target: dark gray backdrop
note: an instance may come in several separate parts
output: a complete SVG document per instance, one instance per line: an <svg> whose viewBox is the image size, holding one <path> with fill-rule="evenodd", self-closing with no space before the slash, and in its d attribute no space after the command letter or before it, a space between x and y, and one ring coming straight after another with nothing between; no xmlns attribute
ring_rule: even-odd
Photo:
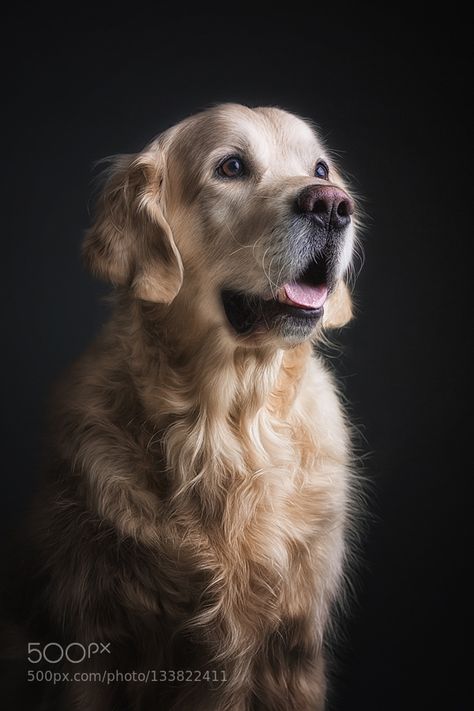
<svg viewBox="0 0 474 711"><path fill-rule="evenodd" d="M368 454L364 473L372 483L369 496L371 514L356 585L357 594L339 651L334 677L333 710L463 709L459 662L465 651L462 639L468 521L470 467L462 455L463 443L469 442L466 388L470 377L468 342L471 263L469 259L470 197L463 187L468 179L467 42L462 18L456 23L431 11L419 19L390 15L357 18L336 7L330 17L297 5L288 13L238 15L186 14L184 9L167 18L138 6L133 16L75 9L62 21L21 7L5 26L3 157L2 271L3 281L2 355L5 393L2 403L2 511L7 527L17 522L33 490L38 468L42 414L50 385L64 367L81 352L107 317L100 299L108 290L85 274L79 259L80 238L87 224L93 162L109 154L139 150L154 134L195 110L221 100L278 105L314 119L366 200L365 265L357 285L358 318L339 338L344 350L333 361L361 432L360 445Z"/></svg>

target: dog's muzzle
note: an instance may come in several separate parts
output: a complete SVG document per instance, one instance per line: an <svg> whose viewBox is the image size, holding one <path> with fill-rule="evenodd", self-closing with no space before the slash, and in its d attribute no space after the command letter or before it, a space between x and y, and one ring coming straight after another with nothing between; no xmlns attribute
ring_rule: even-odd
<svg viewBox="0 0 474 711"><path fill-rule="evenodd" d="M309 256L302 259L303 267L297 270L293 277L266 294L256 294L242 290L237 291L224 288L220 294L227 319L236 334L244 336L256 331L268 331L275 328L282 334L291 338L293 333L309 336L324 312L324 304L335 285L337 256L344 231L351 221L355 206L352 200L343 190L332 185L309 185L298 193L294 206L296 213L305 223L305 250Z"/></svg>
<svg viewBox="0 0 474 711"><path fill-rule="evenodd" d="M277 326L293 324L301 328L312 330L323 314L325 301L332 288L331 266L324 255L319 255L318 259L311 260L306 269L295 279L283 285L270 294L258 295L243 291L223 289L221 295L226 316L234 331L239 335L247 335L257 330L267 331Z"/></svg>

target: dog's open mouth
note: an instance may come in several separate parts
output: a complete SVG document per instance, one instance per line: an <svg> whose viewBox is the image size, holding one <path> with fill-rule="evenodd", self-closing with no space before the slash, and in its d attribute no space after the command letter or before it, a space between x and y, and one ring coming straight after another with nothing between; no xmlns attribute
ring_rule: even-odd
<svg viewBox="0 0 474 711"><path fill-rule="evenodd" d="M322 315L329 288L328 283L328 266L326 258L320 257L310 263L306 269L297 278L282 285L270 296L259 296L241 291L222 290L222 300L227 318L234 330L240 335L246 335L258 329L267 330L271 328L279 321L292 319L301 322L305 322L309 325L314 324Z"/></svg>

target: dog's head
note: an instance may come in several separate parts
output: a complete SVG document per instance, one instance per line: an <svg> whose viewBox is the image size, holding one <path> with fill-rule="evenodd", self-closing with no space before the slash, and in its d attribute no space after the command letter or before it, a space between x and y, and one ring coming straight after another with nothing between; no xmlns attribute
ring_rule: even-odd
<svg viewBox="0 0 474 711"><path fill-rule="evenodd" d="M117 284L127 285L137 298L180 307L182 316L204 326L219 325L230 338L244 344L275 343L284 347L314 337L319 325L341 326L351 317L351 301L344 279L351 261L354 242L354 202L313 128L301 119L276 108L249 108L238 105L222 105L193 116L165 132L139 155L119 157L113 166L97 207L96 221L85 237L84 256L93 271Z"/></svg>

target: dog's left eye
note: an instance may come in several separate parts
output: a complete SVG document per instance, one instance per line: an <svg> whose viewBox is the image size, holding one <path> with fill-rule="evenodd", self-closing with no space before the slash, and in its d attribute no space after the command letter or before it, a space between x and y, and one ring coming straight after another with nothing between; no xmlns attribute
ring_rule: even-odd
<svg viewBox="0 0 474 711"><path fill-rule="evenodd" d="M222 177L229 178L235 178L243 176L245 173L245 166L241 158L237 156L233 156L226 159L218 166L217 170L217 174Z"/></svg>
<svg viewBox="0 0 474 711"><path fill-rule="evenodd" d="M315 168L315 176L324 180L328 180L329 176L329 168L327 164L323 161L318 161Z"/></svg>

